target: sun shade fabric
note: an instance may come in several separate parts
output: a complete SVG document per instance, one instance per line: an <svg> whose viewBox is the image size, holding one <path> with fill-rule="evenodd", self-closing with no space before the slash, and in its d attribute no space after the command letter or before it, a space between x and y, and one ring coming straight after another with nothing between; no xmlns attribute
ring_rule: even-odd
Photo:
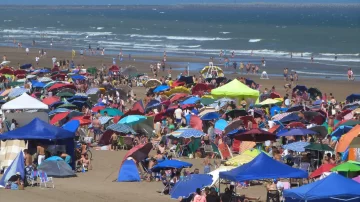
<svg viewBox="0 0 360 202"><path fill-rule="evenodd" d="M22 94L22 95L2 105L1 109L3 110L22 109L48 109L48 105L47 105L33 97L25 93Z"/></svg>
<svg viewBox="0 0 360 202"><path fill-rule="evenodd" d="M236 79L234 79L234 80L228 83L227 84L212 90L211 89L211 94L218 97L228 97L244 99L248 98L257 99L259 96L259 91L255 90L252 89Z"/></svg>

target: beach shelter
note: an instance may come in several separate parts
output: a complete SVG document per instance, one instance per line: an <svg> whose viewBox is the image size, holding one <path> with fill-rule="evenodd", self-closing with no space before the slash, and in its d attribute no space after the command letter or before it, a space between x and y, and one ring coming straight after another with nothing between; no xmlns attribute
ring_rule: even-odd
<svg viewBox="0 0 360 202"><path fill-rule="evenodd" d="M171 190L170 193L172 199L177 199L180 197L185 197L183 198L189 197L190 194L195 192L197 188L202 188L211 184L212 182L212 176L207 174L193 174L185 177L179 180L174 186Z"/></svg>
<svg viewBox="0 0 360 202"><path fill-rule="evenodd" d="M234 79L234 80L228 83L227 84L212 90L211 89L211 94L216 97L226 97L244 99L249 98L253 99L257 99L258 98L260 94L258 90L256 90L252 89L236 79Z"/></svg>
<svg viewBox="0 0 360 202"><path fill-rule="evenodd" d="M56 156L52 156L54 157L51 157L42 162L40 166L39 164L38 170L41 170L47 173L48 176L55 177L60 177L58 178L65 177L71 177L76 176L75 172L74 172L69 164L65 162L62 158Z"/></svg>
<svg viewBox="0 0 360 202"><path fill-rule="evenodd" d="M123 163L120 168L116 182L139 182L141 181L139 173L137 169L137 167L133 159L131 158L127 158Z"/></svg>
<svg viewBox="0 0 360 202"><path fill-rule="evenodd" d="M259 105L263 106L264 105L273 105L281 103L281 101L274 99L269 98L263 101L258 104Z"/></svg>
<svg viewBox="0 0 360 202"><path fill-rule="evenodd" d="M360 131L360 125L357 125L341 137L336 147L336 152L344 152L349 146L353 139L359 135Z"/></svg>
<svg viewBox="0 0 360 202"><path fill-rule="evenodd" d="M250 180L268 179L281 178L308 178L308 173L304 171L299 169L293 168L287 165L277 161L273 159L264 153L261 153L250 162L229 171L225 172L220 172L220 178L225 179L232 181L240 182Z"/></svg>
<svg viewBox="0 0 360 202"><path fill-rule="evenodd" d="M235 168L234 166L227 166L221 165L221 166L217 168L209 173L208 174L212 176L212 178L213 182L211 183L210 187L218 184L219 177L219 173L222 172L231 170Z"/></svg>
<svg viewBox="0 0 360 202"><path fill-rule="evenodd" d="M3 110L7 110L26 109L48 109L48 105L47 105L42 102L31 96L26 93L23 93L22 95L2 105L1 108Z"/></svg>
<svg viewBox="0 0 360 202"><path fill-rule="evenodd" d="M250 149L243 152L239 155L232 158L225 162L225 165L234 166L238 166L242 165L251 161L257 156L261 153L261 151L257 149Z"/></svg>
<svg viewBox="0 0 360 202"><path fill-rule="evenodd" d="M21 178L24 179L25 175L25 169L23 152L21 151L14 160L11 164L6 170L4 174L0 180L0 187L4 187L6 182L7 182L10 177L14 175L18 172L20 172Z"/></svg>
<svg viewBox="0 0 360 202"><path fill-rule="evenodd" d="M184 161L176 160L164 160L155 165L151 170L154 172L159 172L161 170L165 170L174 169L172 168L180 169L188 167L192 167L193 164Z"/></svg>
<svg viewBox="0 0 360 202"><path fill-rule="evenodd" d="M287 202L305 202L303 201L312 202L336 202L340 201L357 202L360 200L360 183L357 182L351 179L346 178L340 175L334 173L323 179L294 189L284 190L283 194Z"/></svg>

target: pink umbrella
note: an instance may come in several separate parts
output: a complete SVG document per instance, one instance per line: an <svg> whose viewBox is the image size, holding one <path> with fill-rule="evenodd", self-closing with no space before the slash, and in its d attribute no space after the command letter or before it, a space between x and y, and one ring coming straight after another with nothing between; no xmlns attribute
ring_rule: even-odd
<svg viewBox="0 0 360 202"><path fill-rule="evenodd" d="M152 143L148 143L144 144L138 145L129 150L126 154L124 158L122 164L128 157L132 157L136 162L139 162L147 158L149 153L153 147Z"/></svg>
<svg viewBox="0 0 360 202"><path fill-rule="evenodd" d="M360 175L354 178L351 178L354 180L359 183L360 183Z"/></svg>

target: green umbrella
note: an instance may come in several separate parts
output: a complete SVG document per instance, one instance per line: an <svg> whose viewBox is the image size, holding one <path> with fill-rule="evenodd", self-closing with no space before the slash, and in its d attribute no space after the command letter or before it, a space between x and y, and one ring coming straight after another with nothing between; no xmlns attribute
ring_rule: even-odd
<svg viewBox="0 0 360 202"><path fill-rule="evenodd" d="M9 86L12 87L19 86L24 84L24 82L19 82L16 81L8 83Z"/></svg>
<svg viewBox="0 0 360 202"><path fill-rule="evenodd" d="M343 163L331 169L331 171L344 172L346 172L348 177L348 173L351 172L356 172L360 171L360 165L355 164L348 162L344 162L346 163Z"/></svg>
<svg viewBox="0 0 360 202"><path fill-rule="evenodd" d="M331 147L326 144L315 143L311 143L311 144L305 147L304 148L308 150L321 151L334 151Z"/></svg>
<svg viewBox="0 0 360 202"><path fill-rule="evenodd" d="M349 148L360 148L360 137L355 137L352 141L349 146Z"/></svg>
<svg viewBox="0 0 360 202"><path fill-rule="evenodd" d="M353 120L349 120L345 122L338 126L338 127L343 126L354 126L360 124L360 121Z"/></svg>
<svg viewBox="0 0 360 202"><path fill-rule="evenodd" d="M56 96L64 98L62 97L74 97L72 96L76 95L69 92L59 92L61 93L57 93Z"/></svg>
<svg viewBox="0 0 360 202"><path fill-rule="evenodd" d="M209 98L201 98L200 102L204 105L209 105L214 103L215 101L215 99Z"/></svg>
<svg viewBox="0 0 360 202"><path fill-rule="evenodd" d="M124 113L119 110L115 108L107 108L100 111L101 116L102 114L103 116L106 111L108 115L109 116L113 116L111 117L118 116L122 116Z"/></svg>
<svg viewBox="0 0 360 202"><path fill-rule="evenodd" d="M97 71L96 67L89 67L87 70L87 72L93 75L94 75Z"/></svg>
<svg viewBox="0 0 360 202"><path fill-rule="evenodd" d="M349 160L348 162L347 160L347 162L359 165L360 167L360 162L356 161Z"/></svg>
<svg viewBox="0 0 360 202"><path fill-rule="evenodd" d="M70 103L66 103L64 104L63 104L57 107L57 108L61 108L72 109L77 108L77 106Z"/></svg>

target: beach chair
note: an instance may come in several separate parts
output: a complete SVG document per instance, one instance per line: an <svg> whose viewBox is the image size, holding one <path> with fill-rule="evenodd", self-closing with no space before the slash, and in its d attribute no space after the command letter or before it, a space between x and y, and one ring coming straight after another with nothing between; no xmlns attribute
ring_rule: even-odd
<svg viewBox="0 0 360 202"><path fill-rule="evenodd" d="M52 185L52 188L55 188L54 181L53 183L53 179L52 177L48 177L46 173L46 172L39 170L38 172L38 176L40 183L40 188L41 188L43 184L44 186L44 188L48 188L47 185L50 184Z"/></svg>
<svg viewBox="0 0 360 202"><path fill-rule="evenodd" d="M37 181L39 177L38 178L38 174L39 176L38 171L34 170L31 172L30 180L32 180L30 182L32 187L38 183Z"/></svg>
<svg viewBox="0 0 360 202"><path fill-rule="evenodd" d="M278 190L269 190L267 193L267 197L266 202L280 202L280 194Z"/></svg>

